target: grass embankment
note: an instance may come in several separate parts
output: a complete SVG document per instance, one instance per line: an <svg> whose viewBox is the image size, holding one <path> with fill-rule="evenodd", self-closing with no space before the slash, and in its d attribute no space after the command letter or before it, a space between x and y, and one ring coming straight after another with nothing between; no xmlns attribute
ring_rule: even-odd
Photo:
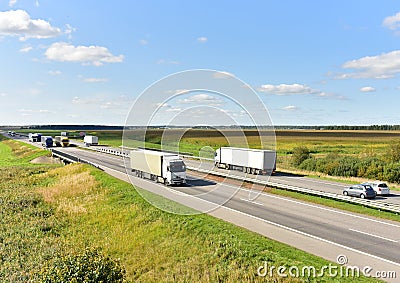
<svg viewBox="0 0 400 283"><path fill-rule="evenodd" d="M0 282L18 282L37 281L41 271L65 254L77 254L89 247L96 247L106 254L119 259L126 270L127 281L154 282L214 282L218 281L233 282L253 282L269 280L274 281L291 282L302 281L298 279L273 277L261 278L256 275L256 269L266 261L271 265L297 266L300 268L311 265L317 268L330 264L327 261L206 215L186 216L175 215L158 210L143 200L131 186L87 165L74 164L63 167L49 166L31 166L27 161L36 154L35 149L26 153L26 160L14 163L15 166L0 166L1 229L0 234ZM6 144L10 141L1 141L0 146L1 150L1 160L15 158L14 151ZM365 278L338 278L337 282L375 282L376 280ZM319 282L331 282L333 278L326 277L314 279ZM306 281L315 281L311 278Z"/></svg>

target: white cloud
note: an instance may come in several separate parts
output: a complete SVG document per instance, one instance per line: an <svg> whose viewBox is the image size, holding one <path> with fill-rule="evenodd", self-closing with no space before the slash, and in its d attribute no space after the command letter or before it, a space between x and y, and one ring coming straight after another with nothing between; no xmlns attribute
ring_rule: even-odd
<svg viewBox="0 0 400 283"><path fill-rule="evenodd" d="M92 83L104 82L108 82L108 79L106 78L82 78L81 80L85 82Z"/></svg>
<svg viewBox="0 0 400 283"><path fill-rule="evenodd" d="M291 105L287 106L286 106L282 108L282 110L287 111L293 111L298 110L298 107Z"/></svg>
<svg viewBox="0 0 400 283"><path fill-rule="evenodd" d="M69 40L70 39L72 38L72 33L76 31L76 28L75 28L68 24L66 24L66 28L64 32L67 36Z"/></svg>
<svg viewBox="0 0 400 283"><path fill-rule="evenodd" d="M12 11L0 12L0 35L16 36L20 36L20 40L25 40L29 38L49 38L59 36L61 33L61 29L51 26L49 22L39 19L35 20L30 18L29 14L23 10L10 10Z"/></svg>
<svg viewBox="0 0 400 283"><path fill-rule="evenodd" d="M56 61L65 62L80 62L84 64L89 64L97 66L101 66L105 63L115 63L122 62L125 56L121 55L117 56L112 55L106 47L96 46L74 46L70 44L63 42L54 43L46 50L45 55L47 59Z"/></svg>
<svg viewBox="0 0 400 283"><path fill-rule="evenodd" d="M57 76L62 74L62 72L58 70L52 71L54 70L50 70L48 73L48 74L53 76Z"/></svg>
<svg viewBox="0 0 400 283"><path fill-rule="evenodd" d="M218 98L208 94L202 93L204 94L198 94L191 96L187 98L182 99L178 101L179 103L188 104L192 104L209 105L218 106L222 104L223 102L222 100Z"/></svg>
<svg viewBox="0 0 400 283"><path fill-rule="evenodd" d="M0 97L4 97L7 96L7 93L1 92L0 95Z"/></svg>
<svg viewBox="0 0 400 283"><path fill-rule="evenodd" d="M18 111L22 113L24 115L41 114L53 114L56 112L48 110L44 109L37 110L29 109L19 109Z"/></svg>
<svg viewBox="0 0 400 283"><path fill-rule="evenodd" d="M355 69L355 72L350 73L341 74L335 77L339 79L358 78L371 78L378 79L393 78L396 74L400 73L400 50L396 50L388 53L383 53L379 55L375 56L368 56L358 59L346 62L342 66L342 68L347 69Z"/></svg>
<svg viewBox="0 0 400 283"><path fill-rule="evenodd" d="M148 44L148 40L144 39L139 40L139 43L142 45L147 45Z"/></svg>
<svg viewBox="0 0 400 283"><path fill-rule="evenodd" d="M171 105L167 103L157 103L156 105L158 109L158 110L162 110L166 112L181 112L182 110L181 108Z"/></svg>
<svg viewBox="0 0 400 283"><path fill-rule="evenodd" d="M17 0L9 0L9 5L10 7L14 6L17 2Z"/></svg>
<svg viewBox="0 0 400 283"><path fill-rule="evenodd" d="M21 48L19 51L23 53L26 53L32 50L33 48L31 46L28 46Z"/></svg>
<svg viewBox="0 0 400 283"><path fill-rule="evenodd" d="M208 38L203 36L202 37L198 37L197 40L198 42L202 43L206 43L208 40Z"/></svg>
<svg viewBox="0 0 400 283"><path fill-rule="evenodd" d="M373 87L370 86L366 86L359 89L361 90L359 91L364 92L373 92L377 90Z"/></svg>
<svg viewBox="0 0 400 283"><path fill-rule="evenodd" d="M269 84L263 85L258 90L262 92L273 93L271 94L282 95L305 94L316 94L321 93L321 91L310 88L309 86L295 83L296 84L287 84L273 85Z"/></svg>
<svg viewBox="0 0 400 283"><path fill-rule="evenodd" d="M109 99L111 98L106 99L99 97L95 97L81 98L77 96L75 96L72 100L72 104L79 105L88 105L98 107L102 109L124 109L130 107L130 106L133 102L133 100L124 95L121 95L117 97L112 99Z"/></svg>
<svg viewBox="0 0 400 283"><path fill-rule="evenodd" d="M389 16L385 18L382 24L385 27L391 30L396 30L400 28L400 12L398 12L398 13L392 16Z"/></svg>

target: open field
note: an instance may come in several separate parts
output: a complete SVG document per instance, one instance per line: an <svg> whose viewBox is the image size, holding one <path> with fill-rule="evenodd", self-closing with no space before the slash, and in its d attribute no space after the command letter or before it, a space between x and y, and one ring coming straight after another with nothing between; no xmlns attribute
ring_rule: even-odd
<svg viewBox="0 0 400 283"><path fill-rule="evenodd" d="M276 142L276 147L278 154L282 156L292 153L293 148L300 146L306 146L315 154L325 155L333 152L341 154L360 154L367 153L372 150L381 153L388 144L400 141L400 131L361 131L307 130L275 130ZM197 155L201 148L206 147L217 148L223 146L246 146L246 142L250 148L260 148L263 146L270 147L274 143L271 132L267 131L260 131L262 140L267 140L267 144L261 144L259 133L254 130L246 130L242 131L232 130L224 130L225 136L213 130L194 129L187 131L173 129L169 130L156 130L150 129L144 134L143 130L132 130L126 133L126 141L131 140L136 144L135 139L140 139L145 136L146 144L150 146L159 147L161 143L163 133L165 133L163 142L168 145L175 146L178 140L180 149ZM86 131L86 135L98 135L100 143L117 147L122 145L122 131L114 130L106 131ZM51 131L41 130L41 133L51 135L59 135L61 131ZM17 131L27 133L35 131L26 129ZM78 136L78 131L71 133Z"/></svg>
<svg viewBox="0 0 400 283"><path fill-rule="evenodd" d="M161 211L151 206L141 198L131 186L89 166L77 164L65 166L43 165L31 166L29 160L37 155L36 149L31 149L24 153L23 161L15 162L10 166L1 164L0 169L0 199L7 200L0 207L2 215L1 221L3 229L0 233L0 281L14 282L39 281L44 273L63 256L80 254L87 248L95 248L114 259L119 258L121 265L125 268L127 281L156 282L213 282L217 281L232 282L263 282L266 278L257 277L255 270L266 261L272 265L295 265L300 267L312 265L317 268L329 264L329 262L250 232L206 215L180 216ZM15 158L18 147L10 147L7 140L1 140L1 160ZM340 278L340 282L377 282L367 278ZM290 278L279 278L275 275L270 280L284 282L296 282L302 280ZM318 278L318 282L330 282L331 278Z"/></svg>

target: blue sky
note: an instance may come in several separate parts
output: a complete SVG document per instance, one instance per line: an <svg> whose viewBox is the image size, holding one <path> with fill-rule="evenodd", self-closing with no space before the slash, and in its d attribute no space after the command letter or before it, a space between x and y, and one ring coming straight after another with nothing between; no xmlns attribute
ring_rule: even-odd
<svg viewBox="0 0 400 283"><path fill-rule="evenodd" d="M200 69L216 70L243 81L255 90L268 110L272 124L278 125L318 125L344 124L359 125L382 124L400 124L400 112L398 108L400 92L400 3L394 0L368 1L316 1L135 1L12 0L0 2L0 125L52 124L92 124L123 125L138 96L154 83L169 75L187 70ZM218 108L226 115L232 115L237 123L248 123L239 115L244 111L211 92L184 92L180 98L167 104L154 94L148 103L161 106L158 111L165 111L155 123L175 120L165 114L187 112L184 121L190 124L200 124L199 120L191 120L187 105ZM215 119L217 113L209 113L207 117L222 123L224 120ZM174 85L175 91L183 90L179 85ZM250 113L255 109L244 109Z"/></svg>

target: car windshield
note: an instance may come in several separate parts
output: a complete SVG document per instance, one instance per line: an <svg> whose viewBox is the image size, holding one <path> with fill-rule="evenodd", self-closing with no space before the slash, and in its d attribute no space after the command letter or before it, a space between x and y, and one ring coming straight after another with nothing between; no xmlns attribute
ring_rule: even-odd
<svg viewBox="0 0 400 283"><path fill-rule="evenodd" d="M170 164L170 171L173 172L184 172L186 169L185 164L182 162L174 162Z"/></svg>
<svg viewBox="0 0 400 283"><path fill-rule="evenodd" d="M387 188L388 187L386 183L381 183L383 184L379 184L378 187L385 188Z"/></svg>
<svg viewBox="0 0 400 283"><path fill-rule="evenodd" d="M365 189L368 190L373 190L373 188L369 185L364 185Z"/></svg>

